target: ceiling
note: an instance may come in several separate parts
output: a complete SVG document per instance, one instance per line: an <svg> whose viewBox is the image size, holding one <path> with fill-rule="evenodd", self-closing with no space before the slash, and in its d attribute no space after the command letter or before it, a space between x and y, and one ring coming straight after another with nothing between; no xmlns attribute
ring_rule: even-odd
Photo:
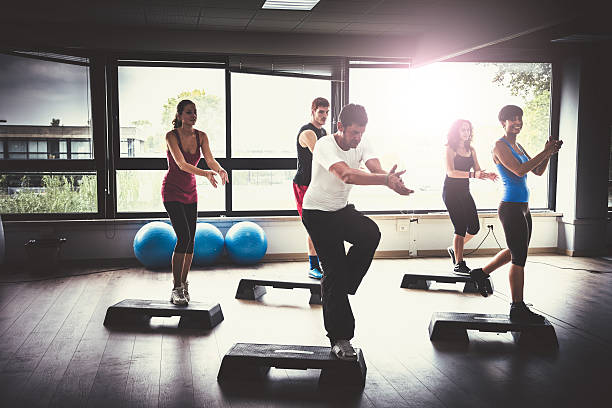
<svg viewBox="0 0 612 408"><path fill-rule="evenodd" d="M344 44L351 38L368 38L370 42L360 56L377 56L377 49L389 40L397 44L404 41L406 46L383 51L402 57L411 57L424 61L444 58L503 41L569 21L604 6L607 1L524 0L322 0L310 11L261 10L264 0L62 0L35 2L12 2L3 6L0 21L27 31L50 26L62 28L74 26L83 31L104 29L161 32L175 30L214 33L218 39L223 32L234 43L243 39L267 41L294 39L294 43L311 40L322 42L343 38ZM359 47L351 47L351 53L360 53ZM323 53L341 55L331 50Z"/></svg>

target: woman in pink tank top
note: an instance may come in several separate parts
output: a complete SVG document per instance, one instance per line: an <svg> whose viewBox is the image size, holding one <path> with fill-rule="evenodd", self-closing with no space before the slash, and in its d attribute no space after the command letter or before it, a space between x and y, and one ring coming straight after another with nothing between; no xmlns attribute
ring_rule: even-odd
<svg viewBox="0 0 612 408"><path fill-rule="evenodd" d="M177 112L173 121L174 129L166 134L168 170L163 180L161 193L163 202L177 236L177 241L172 258L173 286L170 300L173 304L186 305L190 299L188 289L187 275L192 262L197 215L197 192L195 175L205 176L216 189L217 185L215 173L219 175L223 185L228 182L228 174L219 164L212 155L206 133L197 130L193 127L197 119L197 112L195 104L189 100L181 100L177 106ZM210 170L204 170L197 167L199 160L203 156Z"/></svg>

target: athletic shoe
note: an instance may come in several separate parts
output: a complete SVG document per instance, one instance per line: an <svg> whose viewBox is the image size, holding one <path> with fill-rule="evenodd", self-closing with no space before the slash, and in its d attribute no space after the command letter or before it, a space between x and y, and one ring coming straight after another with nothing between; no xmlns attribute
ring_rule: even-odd
<svg viewBox="0 0 612 408"><path fill-rule="evenodd" d="M452 247L448 247L447 250L451 258L453 265L457 264L456 263L456 260L454 250Z"/></svg>
<svg viewBox="0 0 612 408"><path fill-rule="evenodd" d="M172 290L171 295L170 302L178 306L186 306L188 302L187 301L183 293L182 287L177 287Z"/></svg>
<svg viewBox="0 0 612 408"><path fill-rule="evenodd" d="M334 346L332 347L332 351L339 359L344 360L353 361L357 359L357 354L351 344L349 340L344 340L336 340Z"/></svg>
<svg viewBox="0 0 612 408"><path fill-rule="evenodd" d="M309 274L308 274L310 278L319 279L323 278L322 277L322 273L317 267L310 269Z"/></svg>
<svg viewBox="0 0 612 408"><path fill-rule="evenodd" d="M530 310L524 302L517 302L511 304L510 313L510 320L515 321L535 323L543 323L545 319L544 316L537 314Z"/></svg>
<svg viewBox="0 0 612 408"><path fill-rule="evenodd" d="M469 273L471 279L475 282L477 289L483 297L488 297L489 293L493 293L490 280L489 279L489 275L487 275L481 268L471 269L470 274Z"/></svg>
<svg viewBox="0 0 612 408"><path fill-rule="evenodd" d="M190 300L190 296L188 291L188 287L189 285L187 281L183 283L182 282L182 286L183 294L187 302L191 301Z"/></svg>
<svg viewBox="0 0 612 408"><path fill-rule="evenodd" d="M466 265L465 261L461 261L457 264L456 264L453 270L453 273L464 276L470 276L470 268Z"/></svg>

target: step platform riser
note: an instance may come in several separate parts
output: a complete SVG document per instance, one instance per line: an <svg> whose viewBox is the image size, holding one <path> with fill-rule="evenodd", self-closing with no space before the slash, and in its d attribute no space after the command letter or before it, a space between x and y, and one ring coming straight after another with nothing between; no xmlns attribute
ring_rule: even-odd
<svg viewBox="0 0 612 408"><path fill-rule="evenodd" d="M401 288L410 289L415 289L428 290L433 282L444 283L464 283L463 292L466 293L479 293L475 282L468 277L466 277L455 275L429 275L409 274L405 274L402 280ZM494 289L493 284L489 279L489 285L487 289L488 294L493 294Z"/></svg>
<svg viewBox="0 0 612 408"><path fill-rule="evenodd" d="M322 304L320 283L310 283L285 281L263 280L245 279L241 279L239 283L235 297L236 299L249 300L257 300L262 296L267 293L265 286L283 289L309 289L311 293L309 304L321 305Z"/></svg>
<svg viewBox="0 0 612 408"><path fill-rule="evenodd" d="M310 369L320 369L319 386L343 386L364 388L367 369L361 349L356 349L358 356L357 361L345 361L337 359L331 352L329 347L254 344L239 343L233 346L223 358L218 375L218 381L261 381L266 379L270 368L291 369L303 370ZM284 350L306 350L301 353L279 353L269 352L273 348Z"/></svg>
<svg viewBox="0 0 612 408"><path fill-rule="evenodd" d="M219 304L196 302L190 302L188 306L177 306L170 303L171 302L131 299L126 299L108 308L105 316L104 325L108 327L118 326L119 327L148 325L149 321L152 317L166 317L179 316L179 328L202 329L212 329L225 319Z"/></svg>
<svg viewBox="0 0 612 408"><path fill-rule="evenodd" d="M469 342L467 330L477 330L483 332L494 332L498 333L511 332L516 343L522 346L558 349L558 342L554 328L547 319L542 323L534 323L510 321L508 315L495 315L445 312L445 313L433 313L429 326L430 341Z"/></svg>

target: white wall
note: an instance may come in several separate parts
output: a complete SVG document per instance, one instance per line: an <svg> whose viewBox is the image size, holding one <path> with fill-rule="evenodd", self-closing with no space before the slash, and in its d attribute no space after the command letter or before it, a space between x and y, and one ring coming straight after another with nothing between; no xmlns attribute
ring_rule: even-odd
<svg viewBox="0 0 612 408"><path fill-rule="evenodd" d="M23 262L26 258L24 244L31 239L50 237L64 237L68 240L61 248L61 258L66 260L134 258L132 245L134 236L140 227L150 220L89 221L5 222L6 252L7 262ZM412 256L443 255L452 241L452 225L447 215L436 214L414 216L418 221L410 222L410 216L400 215L384 215L372 216L383 234L378 250L378 256L392 256L403 257ZM217 226L224 234L236 221L249 220L256 222L265 230L268 240L268 249L266 257L270 259L287 259L306 258L306 236L305 230L298 217L259 217L255 218L201 218L200 222L209 222ZM558 214L550 213L532 213L534 229L531 244L531 249L554 250L557 246ZM486 224L494 224L494 232L501 245L505 245L503 230L495 214L482 214L481 219L482 230L465 248L475 248L485 236L487 231ZM481 247L494 252L497 245L493 237L489 236ZM406 224L408 230L400 231Z"/></svg>

